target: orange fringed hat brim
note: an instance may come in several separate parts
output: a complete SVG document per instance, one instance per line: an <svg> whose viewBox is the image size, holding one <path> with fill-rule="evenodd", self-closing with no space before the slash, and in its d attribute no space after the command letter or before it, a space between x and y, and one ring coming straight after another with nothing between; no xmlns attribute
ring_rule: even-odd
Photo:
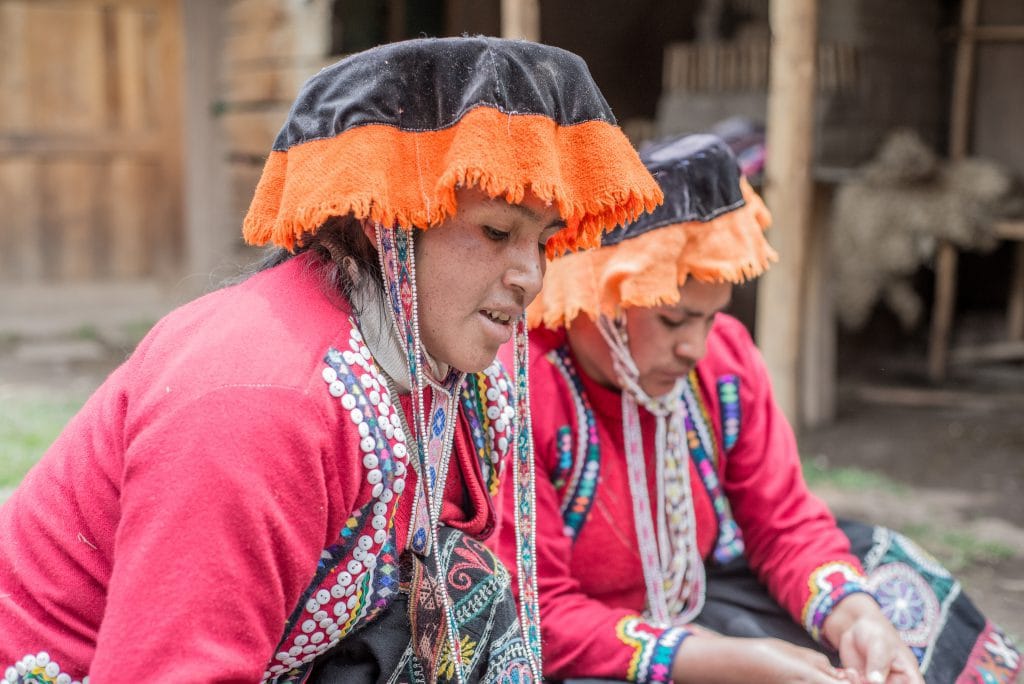
<svg viewBox="0 0 1024 684"><path fill-rule="evenodd" d="M353 128L331 138L309 141L270 154L243 225L246 242L257 245L272 243L292 250L303 235L312 233L330 217L350 214L386 225L425 228L436 225L456 213L456 188L476 186L492 197L503 197L511 203L521 202L527 190L557 207L567 226L548 241L548 257L600 244L601 231L632 220L662 202L662 192L620 129L602 120L562 126L544 115L507 114L482 105L465 114L456 125L438 131L410 132L377 123Z"/></svg>
<svg viewBox="0 0 1024 684"><path fill-rule="evenodd" d="M745 179L740 179L745 204L708 222L686 222L658 228L611 246L571 255L549 263L541 292L528 309L528 324L532 328L544 325L549 328L568 327L581 312L595 320L599 314L614 316L620 309L632 307L651 307L679 302L679 287L691 276L701 281L739 283L762 274L778 257L762 233L770 224L770 214L761 199Z"/></svg>

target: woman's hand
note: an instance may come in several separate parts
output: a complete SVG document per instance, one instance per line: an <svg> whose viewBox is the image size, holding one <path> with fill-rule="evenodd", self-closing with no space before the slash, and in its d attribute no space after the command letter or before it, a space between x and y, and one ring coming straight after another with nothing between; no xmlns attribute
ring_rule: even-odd
<svg viewBox="0 0 1024 684"><path fill-rule="evenodd" d="M838 670L830 665L828 658L823 654L776 639L725 637L706 632L686 638L677 652L672 670L673 682L690 684L748 684L753 681L762 684L836 684L852 682L860 684L852 671Z"/></svg>
<svg viewBox="0 0 1024 684"><path fill-rule="evenodd" d="M823 626L823 631L830 642L838 647L841 661L845 667L854 670L864 684L923 684L923 678L919 670L917 660L873 599L864 594L854 594L841 601L835 608Z"/></svg>

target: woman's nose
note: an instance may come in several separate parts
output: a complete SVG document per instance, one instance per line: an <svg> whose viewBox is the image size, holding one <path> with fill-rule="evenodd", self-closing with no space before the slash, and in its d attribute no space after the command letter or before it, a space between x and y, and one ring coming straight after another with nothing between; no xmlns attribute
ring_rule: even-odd
<svg viewBox="0 0 1024 684"><path fill-rule="evenodd" d="M524 299L523 306L528 305L538 294L543 283L543 276L545 268L545 257L542 251L534 243L528 246L516 248L511 262L505 272L505 284L522 292Z"/></svg>
<svg viewBox="0 0 1024 684"><path fill-rule="evenodd" d="M696 325L684 326L685 330L681 331L680 336L677 340L675 348L675 354L679 357L687 361L695 363L702 359L706 352L706 330L704 326Z"/></svg>

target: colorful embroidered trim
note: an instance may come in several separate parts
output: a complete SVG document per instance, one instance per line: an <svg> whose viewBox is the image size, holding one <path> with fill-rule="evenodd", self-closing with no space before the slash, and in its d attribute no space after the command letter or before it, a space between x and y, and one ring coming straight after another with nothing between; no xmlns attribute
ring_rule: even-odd
<svg viewBox="0 0 1024 684"><path fill-rule="evenodd" d="M481 373L466 376L463 382L461 393L462 408L469 422L474 446L485 482L492 497L497 494L502 466L510 450L510 440L515 409L508 401L510 382L508 376L500 362L496 361Z"/></svg>
<svg viewBox="0 0 1024 684"><path fill-rule="evenodd" d="M926 672L934 655L936 643L948 620L950 610L961 595L961 585L934 557L906 537L883 527L874 527L873 544L863 560L868 586L875 594L883 612L893 623L920 663L922 672Z"/></svg>
<svg viewBox="0 0 1024 684"><path fill-rule="evenodd" d="M808 580L810 595L803 608L801 622L809 634L817 641L825 643L821 630L825 620L831 613L832 609L843 599L855 593L865 593L873 596L862 575L855 567L845 562L837 561L824 564L812 571Z"/></svg>
<svg viewBox="0 0 1024 684"><path fill-rule="evenodd" d="M348 349L341 351L331 348L326 355L322 376L329 393L339 401L358 431L368 499L344 524L337 542L323 551L312 580L287 620L282 638L262 679L278 682L301 681L314 659L356 628L373 620L390 602L397 589L398 574L394 535L394 517L406 483L408 452L405 435L397 411L380 373L352 320Z"/></svg>
<svg viewBox="0 0 1024 684"><path fill-rule="evenodd" d="M719 376L717 381L723 436L723 449L727 453L732 449L738 439L741 427L741 412L739 398L739 376L732 374Z"/></svg>
<svg viewBox="0 0 1024 684"><path fill-rule="evenodd" d="M594 413L566 347L549 351L546 357L564 377L569 388L576 407L577 425L576 453L572 475L568 486L564 491L561 507L565 535L574 541L587 519L595 497L600 471L600 447Z"/></svg>
<svg viewBox="0 0 1024 684"><path fill-rule="evenodd" d="M555 469L551 474L551 481L556 491L560 491L566 486L573 467L573 445L572 430L567 424L559 427L556 433L556 445L557 461Z"/></svg>
<svg viewBox="0 0 1024 684"><path fill-rule="evenodd" d="M34 655L29 653L14 665L6 668L2 682L13 684L89 684L89 677L85 676L81 681L72 679L70 675L62 672L58 663L52 660L47 652L42 651Z"/></svg>
<svg viewBox="0 0 1024 684"><path fill-rule="evenodd" d="M957 684L1010 684L1017 681L1017 676L1021 673L1022 655L1010 639L991 623L987 622L976 642L969 657L968 666L957 680Z"/></svg>
<svg viewBox="0 0 1024 684"><path fill-rule="evenodd" d="M722 565L741 556L745 550L742 532L732 516L731 507L719 480L716 467L719 459L710 425L709 415L703 400L696 372L692 370L683 389L683 397L687 407L687 414L685 418L687 441L692 459L711 500L718 523L718 537L712 557Z"/></svg>
<svg viewBox="0 0 1024 684"><path fill-rule="evenodd" d="M683 627L673 627L665 629L656 628L645 622L640 617L630 616L619 621L616 626L616 633L619 639L634 650L628 666L626 677L627 681L643 684L651 683L672 682L672 664L679 646L693 633Z"/></svg>

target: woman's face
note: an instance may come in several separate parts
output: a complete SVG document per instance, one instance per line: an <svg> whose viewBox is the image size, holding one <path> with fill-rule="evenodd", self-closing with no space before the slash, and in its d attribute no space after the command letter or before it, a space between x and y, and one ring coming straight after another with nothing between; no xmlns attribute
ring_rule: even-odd
<svg viewBox="0 0 1024 684"><path fill-rule="evenodd" d="M416 278L419 297L419 316L421 337L426 350L434 360L467 372L477 372L487 367L494 359L500 346L511 338L513 323L540 291L545 265L545 242L565 225L557 210L528 192L521 204L513 205L501 199L492 199L477 189L457 190L458 209L455 215L440 225L424 231L416 237Z"/></svg>
<svg viewBox="0 0 1024 684"><path fill-rule="evenodd" d="M632 308L627 310L626 321L630 351L638 369L640 386L649 396L658 397L671 390L678 379L688 374L706 353L706 340L715 316L729 304L732 288L730 283L706 283L690 278L680 289L680 299L676 304L647 308Z"/></svg>
<svg viewBox="0 0 1024 684"><path fill-rule="evenodd" d="M732 285L727 283L706 283L688 279L680 289L680 300L675 304L649 308L635 307L626 310L626 323L630 352L639 372L639 384L648 396L659 397L672 390L677 380L689 373L706 352L706 339L717 313L727 306L731 297ZM573 322L568 333L570 345L584 372L599 383L611 387L620 387L609 350L595 322L583 315Z"/></svg>

